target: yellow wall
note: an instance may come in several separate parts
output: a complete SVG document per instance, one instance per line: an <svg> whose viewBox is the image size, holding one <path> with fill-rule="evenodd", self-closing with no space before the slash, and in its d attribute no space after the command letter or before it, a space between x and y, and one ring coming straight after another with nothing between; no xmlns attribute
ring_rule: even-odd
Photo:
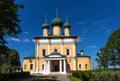
<svg viewBox="0 0 120 81"><path fill-rule="evenodd" d="M65 28L64 30L65 36L70 36L69 28Z"/></svg>
<svg viewBox="0 0 120 81"><path fill-rule="evenodd" d="M23 71L30 71L30 64L32 64L33 64L33 70L31 70L31 72L35 72L35 59L31 59L32 62L30 63L30 60L28 59L24 59L23 62ZM26 68L25 70L25 66L26 64Z"/></svg>
<svg viewBox="0 0 120 81"><path fill-rule="evenodd" d="M66 61L68 62L65 64L70 64L70 70L74 70L75 69L74 65L75 66L74 62L75 64L75 62L73 50L74 48L73 49L73 44L72 43L70 44L64 44L63 47L64 51L63 52L63 55L66 55L66 49L69 49L70 53L70 55L65 57L68 59ZM77 57L76 61L76 70L90 70L91 69L90 62L90 58L88 57ZM48 55L48 45L40 45L42 44L38 45L38 54L39 58L38 65L38 71L39 73L43 73L44 70L42 70L42 64L44 64L44 57L42 55L42 50L45 49L46 49L46 55ZM57 45L51 44L50 47L50 55L53 51L54 52L55 47L60 54L62 53L61 51L62 51L60 43L59 45ZM23 71L29 71L30 67L30 63L29 59L24 59L23 62L23 67L25 63L26 65L26 69L23 69ZM35 72L36 67L35 63L36 65L35 60L36 59L32 59L32 63L34 64L33 70L31 70ZM79 69L78 65L79 66L78 64L82 64L82 69ZM85 68L85 64L89 65L88 66L87 69ZM76 51L76 48L75 49Z"/></svg>
<svg viewBox="0 0 120 81"><path fill-rule="evenodd" d="M54 26L53 29L53 35L60 35L61 33L61 28L58 26Z"/></svg>
<svg viewBox="0 0 120 81"><path fill-rule="evenodd" d="M90 70L91 69L90 58L86 57L80 57L78 58L77 59L77 63L76 67L77 65L77 70L86 70ZM85 64L87 64L88 68L87 69L85 68ZM83 65L81 67L81 69L79 68L79 64Z"/></svg>
<svg viewBox="0 0 120 81"><path fill-rule="evenodd" d="M47 50L46 51L46 55L48 55L48 45L39 45L38 48L38 55L39 57L43 57L42 52L43 49Z"/></svg>
<svg viewBox="0 0 120 81"><path fill-rule="evenodd" d="M44 28L43 31L43 36L48 36L48 32L49 34L48 29L49 28Z"/></svg>
<svg viewBox="0 0 120 81"><path fill-rule="evenodd" d="M42 66L44 63L44 59L42 58L40 58L38 64L39 67L38 70L41 74L44 70L42 70Z"/></svg>

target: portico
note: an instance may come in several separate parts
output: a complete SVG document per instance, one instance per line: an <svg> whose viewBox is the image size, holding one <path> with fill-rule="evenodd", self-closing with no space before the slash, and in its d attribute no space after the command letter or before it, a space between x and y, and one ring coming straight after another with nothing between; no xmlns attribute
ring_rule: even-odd
<svg viewBox="0 0 120 81"><path fill-rule="evenodd" d="M61 74L66 74L66 57L65 56L60 54L57 52L53 52L53 53L49 55L44 57L44 74L50 74L52 72L59 72Z"/></svg>

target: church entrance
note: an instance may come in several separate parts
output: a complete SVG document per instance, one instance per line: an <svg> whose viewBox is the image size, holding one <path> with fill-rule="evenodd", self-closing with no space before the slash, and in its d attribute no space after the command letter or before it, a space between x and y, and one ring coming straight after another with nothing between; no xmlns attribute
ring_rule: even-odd
<svg viewBox="0 0 120 81"><path fill-rule="evenodd" d="M59 72L59 60L52 60L51 63L51 68L52 72Z"/></svg>

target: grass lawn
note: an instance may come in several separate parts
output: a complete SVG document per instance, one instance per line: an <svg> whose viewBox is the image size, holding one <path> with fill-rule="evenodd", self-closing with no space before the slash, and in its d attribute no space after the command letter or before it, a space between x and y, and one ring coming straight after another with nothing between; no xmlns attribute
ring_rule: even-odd
<svg viewBox="0 0 120 81"><path fill-rule="evenodd" d="M69 81L83 81L78 78L75 78L75 77L70 75L70 76L67 77L71 80Z"/></svg>

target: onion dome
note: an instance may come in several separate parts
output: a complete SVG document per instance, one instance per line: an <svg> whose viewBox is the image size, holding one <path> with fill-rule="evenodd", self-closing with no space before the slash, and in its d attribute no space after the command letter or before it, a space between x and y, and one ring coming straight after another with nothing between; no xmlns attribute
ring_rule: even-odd
<svg viewBox="0 0 120 81"><path fill-rule="evenodd" d="M50 24L45 23L42 25L42 28L48 28L48 30L50 26L48 25Z"/></svg>
<svg viewBox="0 0 120 81"><path fill-rule="evenodd" d="M63 27L67 27L70 28L71 26L68 21L68 18L66 16L66 23L64 23Z"/></svg>
<svg viewBox="0 0 120 81"><path fill-rule="evenodd" d="M65 27L69 27L70 29L71 25L67 22L62 26Z"/></svg>
<svg viewBox="0 0 120 81"><path fill-rule="evenodd" d="M48 30L50 26L49 25L48 23L47 25L47 15L45 15L45 22L42 26L42 28L48 28Z"/></svg>
<svg viewBox="0 0 120 81"><path fill-rule="evenodd" d="M54 26L58 26L62 27L63 25L63 23L61 19L57 17L53 19L51 23L52 27Z"/></svg>

